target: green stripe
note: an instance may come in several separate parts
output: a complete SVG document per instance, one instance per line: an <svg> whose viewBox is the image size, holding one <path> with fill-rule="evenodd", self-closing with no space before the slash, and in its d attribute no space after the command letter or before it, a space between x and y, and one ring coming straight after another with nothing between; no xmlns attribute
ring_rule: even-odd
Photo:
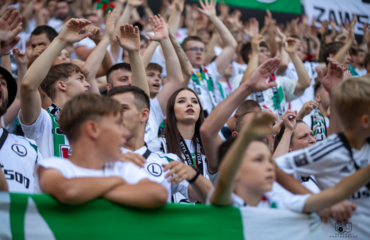
<svg viewBox="0 0 370 240"><path fill-rule="evenodd" d="M29 195L25 194L23 194L11 193L10 196L11 200L10 209L11 216L10 214L11 229L13 240L23 240L25 239L24 232L24 221L25 213L27 206L27 202Z"/></svg>
<svg viewBox="0 0 370 240"><path fill-rule="evenodd" d="M218 207L199 205L192 206L184 205L169 204L162 208L153 210L126 208L102 199L98 199L78 206L64 205L60 204L53 198L47 195L33 195L32 198L36 204L40 213L58 240L71 239L87 239L91 240L100 239L153 239L170 240L177 239L181 240L198 239L210 239L214 240L221 239L243 239L243 233L242 218L239 209L232 207ZM16 206L20 203L22 208L28 198L19 203L18 197L12 194L12 204ZM23 223L12 221L12 227L19 230L23 228ZM14 207L11 212L12 216L15 214L16 208Z"/></svg>
<svg viewBox="0 0 370 240"><path fill-rule="evenodd" d="M260 2L256 0L217 0L218 3L223 2L227 5L236 7L263 10L269 9L270 11L286 13L295 14L301 14L302 12L302 7L300 2L302 1L298 0L276 0L275 2L271 3L266 3ZM198 2L200 2L197 0L192 0Z"/></svg>

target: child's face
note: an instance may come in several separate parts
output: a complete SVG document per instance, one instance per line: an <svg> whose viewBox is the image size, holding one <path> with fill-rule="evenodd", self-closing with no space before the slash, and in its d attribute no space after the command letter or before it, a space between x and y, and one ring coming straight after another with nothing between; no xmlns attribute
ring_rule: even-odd
<svg viewBox="0 0 370 240"><path fill-rule="evenodd" d="M275 180L275 175L274 166L271 157L271 153L269 149L265 143L258 141L253 141L248 147L245 152L243 161L238 173L237 178L244 187L248 188L249 192L254 192L259 194L263 194L265 192L271 191L273 183Z"/></svg>
<svg viewBox="0 0 370 240"><path fill-rule="evenodd" d="M149 86L150 92L151 97L157 95L159 91L161 86L161 74L159 71L153 70L150 70L146 71L147 78Z"/></svg>

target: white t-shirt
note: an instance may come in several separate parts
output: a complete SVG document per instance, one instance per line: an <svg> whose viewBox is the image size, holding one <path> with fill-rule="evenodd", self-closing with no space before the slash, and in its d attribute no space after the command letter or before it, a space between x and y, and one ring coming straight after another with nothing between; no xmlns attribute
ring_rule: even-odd
<svg viewBox="0 0 370 240"><path fill-rule="evenodd" d="M2 147L0 145L0 164L8 185L10 192L16 192L32 194L36 191L34 176L34 167L37 162L42 162L42 157L35 142L33 140L29 139L9 133ZM0 137L4 134L3 128L0 128Z"/></svg>
<svg viewBox="0 0 370 240"><path fill-rule="evenodd" d="M314 80L317 76L317 71L316 73L315 67L319 65L319 63L305 62L303 64L306 69L308 74L311 81L311 83L309 87L305 89L304 93L298 98L290 102L290 109L294 111L296 110L299 112L303 105L303 104L307 102L315 99L314 94L314 88L315 80ZM285 72L282 76L284 76L291 79L298 79L298 75L295 68L294 63L290 62Z"/></svg>
<svg viewBox="0 0 370 240"><path fill-rule="evenodd" d="M360 69L355 68L355 69L359 76L362 76L367 74L367 72L366 68Z"/></svg>
<svg viewBox="0 0 370 240"><path fill-rule="evenodd" d="M233 61L232 64L233 68L232 69L232 76L234 77L241 74L245 74L244 73L247 68L247 64L241 64L237 62Z"/></svg>
<svg viewBox="0 0 370 240"><path fill-rule="evenodd" d="M51 18L48 23L47 25L55 29L57 33L58 32L59 33L63 27L64 25L63 21L59 19L53 18Z"/></svg>
<svg viewBox="0 0 370 240"><path fill-rule="evenodd" d="M337 134L333 134L325 140L305 149L300 150L289 153L280 157L275 160L279 167L288 174L294 175L298 174L304 176L313 175L317 181L318 187L322 190L332 187L342 179L352 174L356 171L354 162L351 159L348 151L343 142ZM357 230L360 235L363 231L359 229L365 229L367 237L370 236L370 229L363 226L362 223L367 224L370 222L370 190L365 186L363 186L351 197L347 200L356 204L357 208L353 213L351 220L354 224L352 225L353 229L352 232L354 236ZM353 159L360 168L361 168L370 164L370 144L366 143L360 150L352 149L353 155ZM367 221L364 223L363 218ZM363 219L357 221L355 219ZM368 239L366 238L358 238L361 239Z"/></svg>
<svg viewBox="0 0 370 240"><path fill-rule="evenodd" d="M182 43L185 38L188 37L188 29L186 28L179 28L177 31L176 35L175 36L176 38L179 43Z"/></svg>
<svg viewBox="0 0 370 240"><path fill-rule="evenodd" d="M21 116L22 112L20 111L18 116L23 131L26 137L31 139L35 141L40 149L40 151L44 159L52 158L56 155L54 152L54 144L53 125L52 118L46 110L42 109L41 110L40 114L37 119L32 125L28 126L23 124L21 120ZM63 156L63 153L67 152L68 155L70 155L70 146L68 141L64 134L57 134L64 137L65 143L59 144L58 148L61 156Z"/></svg>
<svg viewBox="0 0 370 240"><path fill-rule="evenodd" d="M89 177L111 177L116 176L120 177L130 184L135 184L144 179L149 178L146 172L136 166L132 163L128 162L120 162L106 163L105 168L101 170L93 169L89 169L77 166L67 159L57 158L53 157L45 160L37 165L35 169L36 179L38 183L37 169L40 165L45 168L50 168L55 169L62 173L63 176L68 179L76 178Z"/></svg>
<svg viewBox="0 0 370 240"><path fill-rule="evenodd" d="M111 46L109 43L107 50L110 54L111 58L113 64L121 63L123 62L122 57L123 59L123 48L119 47L119 50L118 59L116 60L112 57Z"/></svg>
<svg viewBox="0 0 370 240"><path fill-rule="evenodd" d="M200 87L192 78L190 79L188 87L196 92L201 102L203 108L209 115L213 109L217 105L216 100L216 93L217 83L219 79L222 75L219 74L217 68L216 62L215 61L206 66L205 68L207 72L205 73L206 77L206 78L211 79L214 87L214 89L211 93L208 89L208 85L206 80L201 80L200 83ZM193 75L199 75L200 69L193 68Z"/></svg>
<svg viewBox="0 0 370 240"><path fill-rule="evenodd" d="M79 47L86 47L87 49L91 49L96 47L96 43L95 45L94 41L87 37L80 41L73 44L73 45L75 49ZM77 57L77 54L76 55Z"/></svg>
<svg viewBox="0 0 370 240"><path fill-rule="evenodd" d="M160 184L166 188L168 195L167 202L171 202L171 198L173 194L179 193L187 199L189 199L188 193L188 189L189 183L185 180L177 184L169 183L165 176L169 171L164 172L162 164L167 164L171 161L179 161L178 157L174 154L165 154L161 152L152 152L148 157L145 164L143 169L147 174L149 179ZM133 152L142 156L147 152L147 148L148 147L144 146ZM132 152L129 150L121 147L122 153ZM176 203L180 203L178 202L174 201Z"/></svg>
<svg viewBox="0 0 370 240"><path fill-rule="evenodd" d="M166 61L162 53L161 52L161 46L158 46L155 51L150 61L151 63L155 63L161 66L163 69L161 76L162 78L167 77L166 62Z"/></svg>
<svg viewBox="0 0 370 240"><path fill-rule="evenodd" d="M229 84L228 82L224 82L218 81L216 87L216 101L218 105L221 102L231 94L232 92L231 83L232 83L229 79Z"/></svg>
<svg viewBox="0 0 370 240"><path fill-rule="evenodd" d="M165 118L157 98L156 96L154 99L150 99L150 111L148 120L145 129L145 134L144 139L147 144L148 144L150 150L151 148L152 150L151 146L156 143L152 142L159 138L158 137L158 133L160 124L164 121Z"/></svg>

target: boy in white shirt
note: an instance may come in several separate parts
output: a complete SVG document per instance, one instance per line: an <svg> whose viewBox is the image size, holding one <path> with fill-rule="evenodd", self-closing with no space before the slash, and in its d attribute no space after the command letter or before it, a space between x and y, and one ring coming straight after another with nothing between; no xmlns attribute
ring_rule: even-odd
<svg viewBox="0 0 370 240"><path fill-rule="evenodd" d="M101 97L91 94L81 94L66 103L59 120L60 126L70 141L71 146L75 149L70 159L50 158L39 164L35 170L41 191L51 195L63 203L70 204L77 204L86 202L99 197L121 204L134 207L153 208L160 207L166 203L167 195L166 189L159 184L149 181L146 173L131 163L116 162L122 157L120 147L126 142L127 132L122 123L123 108L118 102L108 97Z"/></svg>

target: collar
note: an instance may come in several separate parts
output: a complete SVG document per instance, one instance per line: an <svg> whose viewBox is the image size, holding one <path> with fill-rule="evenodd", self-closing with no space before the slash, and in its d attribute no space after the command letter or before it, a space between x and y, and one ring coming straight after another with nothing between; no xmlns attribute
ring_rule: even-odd
<svg viewBox="0 0 370 240"><path fill-rule="evenodd" d="M123 154L127 153L128 152L133 152L142 156L146 151L147 149L146 143L144 146L134 151L132 151L123 147L121 147L121 150Z"/></svg>

